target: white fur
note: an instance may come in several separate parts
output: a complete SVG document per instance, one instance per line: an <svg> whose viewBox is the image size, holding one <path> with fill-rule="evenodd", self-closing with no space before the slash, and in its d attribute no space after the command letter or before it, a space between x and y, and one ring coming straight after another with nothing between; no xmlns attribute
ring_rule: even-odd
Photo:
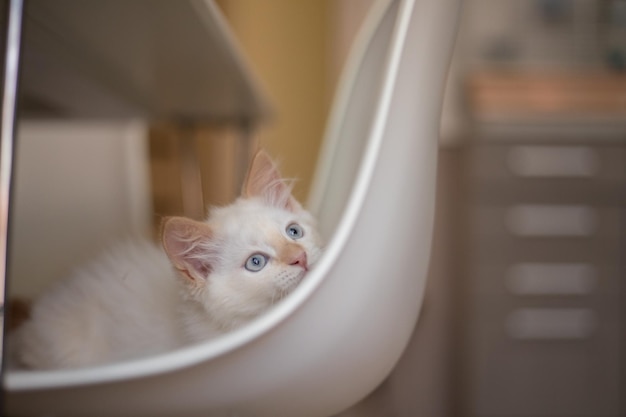
<svg viewBox="0 0 626 417"><path fill-rule="evenodd" d="M277 258L277 248L271 240L289 241L286 231L287 226L295 221L305 229L304 237L296 242L306 251L310 266L316 262L321 253L320 242L312 216L302 209L296 213L267 205L259 199L239 199L231 206L214 209L207 223L215 230L215 239L220 242L219 261L210 275L207 285L200 288L197 292L189 291L186 296L197 302L183 304L182 313L186 336L195 341L204 339L208 331L226 331L237 327L264 312L272 305L294 289L304 276L304 272L300 267L282 264ZM258 252L264 253L270 256L270 260L264 269L258 272L251 272L242 267L249 256ZM210 321L197 319L204 316L212 317Z"/></svg>
<svg viewBox="0 0 626 417"><path fill-rule="evenodd" d="M262 313L294 289L320 254L320 241L312 218L295 200L282 198L273 201L262 195L246 195L227 207L213 209L205 223L182 220L183 225L193 225L167 238L182 247L190 247L185 253L170 253L166 244L166 252L150 243L123 243L102 255L43 295L33 306L30 319L16 332L17 361L27 368L47 369L85 366L123 360L171 350L188 343L205 340L242 325ZM245 261L254 253L264 253L270 261L258 272L247 271ZM184 234L200 223L197 229L210 231L206 239L191 243L185 241ZM307 254L308 266L293 264L282 258L289 250ZM304 236L294 241L285 230L294 221L304 229ZM186 267L197 264L197 260L210 264L206 274L190 274ZM275 169L270 163L264 169Z"/></svg>
<svg viewBox="0 0 626 417"><path fill-rule="evenodd" d="M69 277L41 296L33 306L30 319L17 331L18 362L30 368L46 369L84 366L159 352L177 347L184 340L175 312L179 303L177 285L167 258L161 250L152 244L127 242L116 247L85 267L77 270Z"/></svg>

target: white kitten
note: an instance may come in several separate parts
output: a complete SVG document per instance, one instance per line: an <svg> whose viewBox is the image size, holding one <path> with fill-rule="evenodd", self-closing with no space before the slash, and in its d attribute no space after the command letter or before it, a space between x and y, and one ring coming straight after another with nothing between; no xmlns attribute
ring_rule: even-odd
<svg viewBox="0 0 626 417"><path fill-rule="evenodd" d="M290 186L282 179L270 158L261 150L254 158L241 197L232 205L212 210L207 221L201 222L179 217L166 218L163 223L162 241L165 252L150 243L128 243L117 246L46 293L33 306L31 317L16 333L17 359L24 366L37 369L49 369L85 366L132 358L170 350L188 343L204 340L238 327L256 317L293 290L320 255L320 242L312 216L292 197Z"/></svg>

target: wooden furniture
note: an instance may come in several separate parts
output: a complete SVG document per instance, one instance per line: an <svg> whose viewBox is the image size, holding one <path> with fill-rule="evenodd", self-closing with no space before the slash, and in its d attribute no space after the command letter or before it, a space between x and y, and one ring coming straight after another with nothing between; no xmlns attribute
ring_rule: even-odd
<svg viewBox="0 0 626 417"><path fill-rule="evenodd" d="M626 413L623 397L626 378L624 356L626 352L626 272L624 265L626 200L626 76L610 74L509 74L487 73L471 78L469 84L469 101L475 120L473 139L468 146L469 206L468 272L465 286L463 366L463 415L475 417L492 416L516 416L520 417L597 415L616 416Z"/></svg>

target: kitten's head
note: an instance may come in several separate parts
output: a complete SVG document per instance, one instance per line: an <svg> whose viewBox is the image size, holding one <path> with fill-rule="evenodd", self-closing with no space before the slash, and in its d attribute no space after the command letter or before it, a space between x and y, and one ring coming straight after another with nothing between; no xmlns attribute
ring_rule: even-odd
<svg viewBox="0 0 626 417"><path fill-rule="evenodd" d="M200 222L180 217L171 217L164 220L162 234L164 249L183 281L186 295L192 300L198 301L218 326L224 330L238 325L256 316L289 293L297 286L321 254L320 239L315 227L314 218L291 196L291 185L281 177L275 165L265 152L259 151L253 160L240 198L233 204L212 210L207 221Z"/></svg>

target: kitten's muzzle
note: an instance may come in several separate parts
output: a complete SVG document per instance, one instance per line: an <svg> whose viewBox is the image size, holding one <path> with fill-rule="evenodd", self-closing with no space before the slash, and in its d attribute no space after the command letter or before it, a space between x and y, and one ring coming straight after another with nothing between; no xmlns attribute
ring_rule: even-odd
<svg viewBox="0 0 626 417"><path fill-rule="evenodd" d="M289 264L293 266L298 266L302 267L305 271L308 271L308 267L307 256L306 252L302 251L296 256L295 256Z"/></svg>

